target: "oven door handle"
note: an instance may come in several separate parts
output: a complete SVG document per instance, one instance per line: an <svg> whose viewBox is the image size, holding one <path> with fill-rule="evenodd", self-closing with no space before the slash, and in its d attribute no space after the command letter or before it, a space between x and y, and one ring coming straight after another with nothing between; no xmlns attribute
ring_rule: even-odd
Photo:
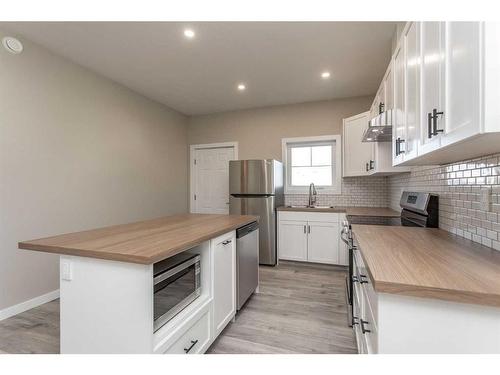
<svg viewBox="0 0 500 375"><path fill-rule="evenodd" d="M348 229L348 227L344 226L341 232L341 234L340 236L342 241L349 246L350 246L350 244L349 239L344 236L345 235L347 235Z"/></svg>
<svg viewBox="0 0 500 375"><path fill-rule="evenodd" d="M154 277L154 286L174 275L191 266L196 263L200 260L200 256L198 255L178 265L177 266L165 271L162 273Z"/></svg>

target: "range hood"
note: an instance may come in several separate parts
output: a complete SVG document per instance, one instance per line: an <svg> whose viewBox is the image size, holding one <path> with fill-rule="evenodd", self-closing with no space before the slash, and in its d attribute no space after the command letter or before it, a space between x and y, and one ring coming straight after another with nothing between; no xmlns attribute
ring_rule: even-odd
<svg viewBox="0 0 500 375"><path fill-rule="evenodd" d="M362 142L392 142L392 132L393 110L388 110L383 112L372 119L368 122L368 127L365 131L363 135Z"/></svg>

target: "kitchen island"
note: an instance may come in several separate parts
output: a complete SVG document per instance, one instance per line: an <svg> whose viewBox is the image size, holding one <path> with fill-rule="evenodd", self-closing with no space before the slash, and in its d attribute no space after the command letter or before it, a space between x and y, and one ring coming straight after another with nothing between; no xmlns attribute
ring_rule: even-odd
<svg viewBox="0 0 500 375"><path fill-rule="evenodd" d="M18 248L60 254L61 353L204 353L236 313L236 266L235 229L259 220L257 216L233 215L182 214L145 221L20 242ZM181 253L192 253L200 256L200 276L201 292L199 296L158 330L154 331L154 299L153 268L154 264Z"/></svg>

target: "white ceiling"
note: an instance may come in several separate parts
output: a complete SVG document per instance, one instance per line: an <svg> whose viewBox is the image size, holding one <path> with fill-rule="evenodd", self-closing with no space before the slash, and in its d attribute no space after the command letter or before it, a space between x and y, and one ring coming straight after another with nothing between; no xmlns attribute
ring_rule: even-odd
<svg viewBox="0 0 500 375"><path fill-rule="evenodd" d="M396 23L388 22L207 22L194 23L162 22L54 22L0 23L2 28L29 39L69 59L187 115L195 115L247 108L374 94L389 62L392 36ZM182 33L187 26L196 31L196 38L187 40ZM330 70L332 75L329 80L321 80L320 72ZM237 92L236 84L243 81L247 86L246 92Z"/></svg>

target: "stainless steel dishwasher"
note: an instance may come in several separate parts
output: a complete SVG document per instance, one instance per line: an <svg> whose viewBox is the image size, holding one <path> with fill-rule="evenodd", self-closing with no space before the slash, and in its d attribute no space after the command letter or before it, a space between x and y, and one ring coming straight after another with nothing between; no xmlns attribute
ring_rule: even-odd
<svg viewBox="0 0 500 375"><path fill-rule="evenodd" d="M253 222L236 230L237 276L237 310L240 310L249 297L254 293L258 286L259 260L259 223Z"/></svg>

